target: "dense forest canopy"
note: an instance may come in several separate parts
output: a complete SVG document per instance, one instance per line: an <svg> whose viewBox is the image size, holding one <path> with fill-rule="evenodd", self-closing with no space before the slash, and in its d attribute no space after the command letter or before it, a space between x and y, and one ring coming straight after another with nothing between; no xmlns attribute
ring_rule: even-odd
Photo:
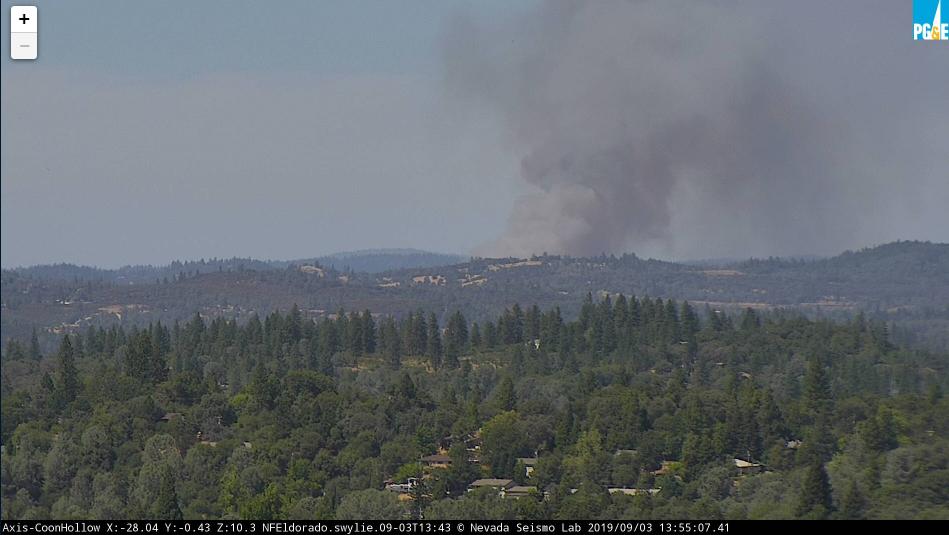
<svg viewBox="0 0 949 535"><path fill-rule="evenodd" d="M88 326L83 332L61 335L56 351L43 351L35 336L7 341L2 370L2 512L4 518L429 518L945 518L949 516L949 405L946 395L949 354L896 347L885 323L859 314L844 322L809 319L798 313L748 309L736 314L674 300L586 294L575 320L566 320L558 308L510 306L491 319L470 322L459 309L442 314L416 309L399 315L340 310L314 321L296 308L241 320L195 315L190 321L133 326Z"/></svg>
<svg viewBox="0 0 949 535"><path fill-rule="evenodd" d="M949 105L945 47L909 41L910 3L916 40L948 40L940 0L808 3L704 0L285 1L262 12L220 2L100 2L95 11L70 1L11 7L11 59L0 62L0 522L6 532L261 533L307 531L360 535L414 532L651 534L728 532L731 520L949 519ZM38 56L36 31L55 28Z"/></svg>

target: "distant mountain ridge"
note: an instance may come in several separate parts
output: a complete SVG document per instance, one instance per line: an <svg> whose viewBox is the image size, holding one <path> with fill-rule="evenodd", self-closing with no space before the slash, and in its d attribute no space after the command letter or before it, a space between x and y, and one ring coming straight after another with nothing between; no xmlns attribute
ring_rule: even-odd
<svg viewBox="0 0 949 535"><path fill-rule="evenodd" d="M120 284L145 284L186 275L239 271L267 271L308 264L322 265L359 272L374 273L400 269L443 266L464 262L469 257L453 254L438 253L415 249L373 249L339 252L324 256L289 260L264 260L234 257L227 259L216 258L185 261L177 260L165 265L130 265L112 269L66 263L36 265L3 270L43 280L114 282Z"/></svg>
<svg viewBox="0 0 949 535"><path fill-rule="evenodd" d="M376 273L401 269L435 267L456 264L467 261L469 257L453 254L438 253L416 249L368 249L346 252L340 252L308 260L292 261L288 264L299 264L305 262L313 262L339 269L346 269L357 272Z"/></svg>
<svg viewBox="0 0 949 535"><path fill-rule="evenodd" d="M196 311L207 317L228 317L241 320L297 305L313 318L344 310L365 310L398 316L419 308L438 311L443 322L453 310L461 310L469 319L479 321L495 316L515 303L536 304L544 309L560 307L565 318L576 316L586 296L638 295L689 301L701 308L732 310L746 308L799 310L811 314L845 316L862 311L882 319L893 318L926 324L933 348L949 344L949 244L922 242L896 242L816 260L753 259L723 266L702 266L639 258L633 254L578 258L559 256L497 259L475 258L459 262L455 255L408 251L376 251L345 253L336 256L280 262L233 258L173 263L160 267L128 267L110 271L62 264L2 271L2 336L28 337L34 327L50 333L76 332L92 325L141 324L157 320L170 323L192 317Z"/></svg>
<svg viewBox="0 0 949 535"><path fill-rule="evenodd" d="M344 251L322 256L321 258L349 258L365 256L375 256L380 255L397 256L420 255L430 255L447 256L465 259L463 255L446 254L413 248L371 248L349 251Z"/></svg>

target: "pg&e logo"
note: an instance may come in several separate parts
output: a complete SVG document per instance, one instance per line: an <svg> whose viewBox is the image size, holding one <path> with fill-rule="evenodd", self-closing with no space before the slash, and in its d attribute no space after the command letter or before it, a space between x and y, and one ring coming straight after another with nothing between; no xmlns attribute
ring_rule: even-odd
<svg viewBox="0 0 949 535"><path fill-rule="evenodd" d="M949 23L943 23L941 16L941 0L913 0L914 40L923 40L930 41L949 40Z"/></svg>

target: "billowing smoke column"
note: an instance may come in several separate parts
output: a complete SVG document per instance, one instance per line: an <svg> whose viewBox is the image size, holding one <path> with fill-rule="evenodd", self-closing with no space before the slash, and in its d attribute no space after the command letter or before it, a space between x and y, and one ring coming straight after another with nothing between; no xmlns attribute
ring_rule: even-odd
<svg viewBox="0 0 949 535"><path fill-rule="evenodd" d="M879 145L900 150L882 139L857 135L862 127L893 128L884 109L903 91L875 78L872 61L881 69L906 61L884 53L871 61L861 56L848 63L845 53L886 50L906 43L856 47L853 37L833 33L834 42L812 44L830 36L831 26L801 27L800 21L836 16L817 3L795 14L765 12L760 3L602 1L544 2L513 25L502 27L460 16L449 33L446 64L453 93L500 114L516 145L524 148L520 174L533 191L517 200L505 234L474 252L487 256L522 256L540 252L587 255L643 248L661 252L698 255L822 252L876 237L860 219L868 204L885 196L882 177L868 171Z"/></svg>

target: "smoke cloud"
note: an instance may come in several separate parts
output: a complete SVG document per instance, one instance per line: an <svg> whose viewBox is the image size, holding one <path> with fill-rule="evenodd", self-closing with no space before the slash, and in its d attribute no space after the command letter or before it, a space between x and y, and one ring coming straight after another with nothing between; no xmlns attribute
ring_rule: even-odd
<svg viewBox="0 0 949 535"><path fill-rule="evenodd" d="M760 3L593 1L585 2L544 2L513 25L500 26L469 16L459 16L448 33L445 59L452 95L482 111L498 114L510 134L510 142L523 150L520 174L530 191L517 200L504 234L474 251L485 256L524 256L538 252L585 255L633 250L665 256L708 256L823 253L900 238L948 239L949 165L942 141L948 138L945 55L909 38L909 8L889 2L799 3L764 6Z"/></svg>

